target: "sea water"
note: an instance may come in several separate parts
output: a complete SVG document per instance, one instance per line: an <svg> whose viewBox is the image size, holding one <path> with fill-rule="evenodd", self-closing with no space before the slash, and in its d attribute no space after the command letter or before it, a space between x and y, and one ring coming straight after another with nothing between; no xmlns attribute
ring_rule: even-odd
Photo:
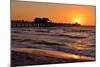
<svg viewBox="0 0 100 67"><path fill-rule="evenodd" d="M52 51L55 51L60 52L73 54L81 56L86 56L90 57L95 58L95 27L87 26L77 26L75 27L37 27L21 28L11 28L11 48L21 48L36 49Z"/></svg>

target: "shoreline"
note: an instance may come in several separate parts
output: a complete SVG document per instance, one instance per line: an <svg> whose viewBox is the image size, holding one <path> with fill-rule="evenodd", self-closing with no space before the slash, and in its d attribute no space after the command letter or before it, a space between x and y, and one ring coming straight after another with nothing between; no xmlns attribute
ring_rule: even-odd
<svg viewBox="0 0 100 67"><path fill-rule="evenodd" d="M79 62L94 61L95 61L95 58L84 56L80 56L68 53L58 52L59 51L45 50L41 49L27 48L12 48L11 51L11 55L12 55L11 59L11 63L12 65L10 66L16 66L31 65L35 65L48 64L63 63L68 63Z"/></svg>

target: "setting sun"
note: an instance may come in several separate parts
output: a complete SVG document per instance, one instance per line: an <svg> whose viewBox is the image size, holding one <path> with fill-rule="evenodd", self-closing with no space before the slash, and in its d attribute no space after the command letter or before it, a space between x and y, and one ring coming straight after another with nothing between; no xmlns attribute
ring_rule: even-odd
<svg viewBox="0 0 100 67"><path fill-rule="evenodd" d="M74 17L74 23L82 24L83 22L83 18L81 17Z"/></svg>
<svg viewBox="0 0 100 67"><path fill-rule="evenodd" d="M82 6L84 5L79 5L65 4L67 5L63 4L56 4L44 3L40 3L34 2L36 3L30 2L18 2L12 1L11 4L12 6L10 7L14 9L11 9L12 13L10 14L12 14L11 19L14 20L21 20L23 19L28 21L32 21L33 18L38 17L44 17L48 18L54 22L57 23L78 23L82 25L91 25L95 26L95 20L96 22L95 13L95 8L96 10L95 6L90 6L86 5Z"/></svg>

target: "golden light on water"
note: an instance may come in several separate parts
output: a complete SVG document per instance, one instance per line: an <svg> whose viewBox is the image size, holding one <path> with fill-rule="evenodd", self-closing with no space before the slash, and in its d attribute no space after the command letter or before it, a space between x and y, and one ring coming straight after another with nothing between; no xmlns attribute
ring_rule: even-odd
<svg viewBox="0 0 100 67"><path fill-rule="evenodd" d="M86 61L91 60L95 60L95 58L86 56L82 56L74 54L62 52L58 51L48 50L43 49L39 49L33 48L35 49L31 48L13 48L10 50L15 51L23 53L26 53L34 55L45 56L57 58L67 59L80 60L86 60L84 61L88 60Z"/></svg>
<svg viewBox="0 0 100 67"><path fill-rule="evenodd" d="M66 47L69 48L67 47L77 50L93 50L94 52L95 48L87 46L87 45L76 44L70 45L72 44L65 44Z"/></svg>

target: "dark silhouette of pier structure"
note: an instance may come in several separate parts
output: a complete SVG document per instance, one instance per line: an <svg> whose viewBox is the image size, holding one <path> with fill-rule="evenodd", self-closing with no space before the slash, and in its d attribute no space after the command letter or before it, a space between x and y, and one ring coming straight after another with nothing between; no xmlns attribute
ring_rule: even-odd
<svg viewBox="0 0 100 67"><path fill-rule="evenodd" d="M80 24L76 23L75 24L63 23L59 23L53 22L47 18L40 18L36 17L33 21L29 21L19 20L11 20L11 27L48 27L61 26L80 26Z"/></svg>

